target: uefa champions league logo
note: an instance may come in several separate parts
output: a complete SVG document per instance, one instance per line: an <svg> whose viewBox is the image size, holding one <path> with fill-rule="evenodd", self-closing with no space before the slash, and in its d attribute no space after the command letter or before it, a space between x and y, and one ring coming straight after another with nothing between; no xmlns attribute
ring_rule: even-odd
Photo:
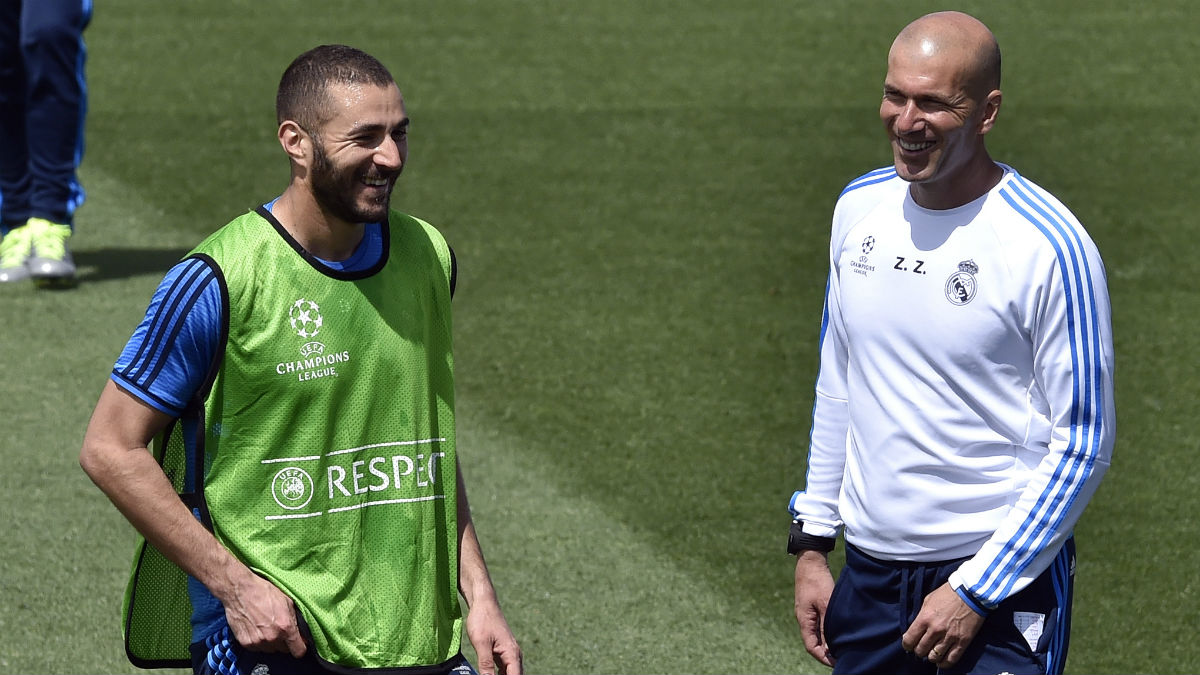
<svg viewBox="0 0 1200 675"><path fill-rule="evenodd" d="M289 308L289 319L291 327L295 330L299 336L307 339L317 336L323 324L323 319L316 302L300 298Z"/></svg>
<svg viewBox="0 0 1200 675"><path fill-rule="evenodd" d="M350 360L350 351L346 349L337 350L333 353L327 353L326 345L314 338L323 331L325 327L323 315L317 302L310 299L300 298L287 307L287 322L293 332L304 340L298 349L301 359L282 361L276 364L274 370L277 375L284 376L293 375L297 381L302 382L338 376L337 366ZM283 325L275 324L272 329L280 336L286 331ZM335 328L332 339L338 340L338 332ZM330 335L326 333L325 338L330 339Z"/></svg>
<svg viewBox="0 0 1200 675"><path fill-rule="evenodd" d="M323 325L323 317L320 313L320 309L316 301L300 298L289 309L289 321L292 328L302 338L311 339L319 333ZM304 344L300 350L302 357L308 357L322 354L325 349L325 345L317 341L312 341Z"/></svg>

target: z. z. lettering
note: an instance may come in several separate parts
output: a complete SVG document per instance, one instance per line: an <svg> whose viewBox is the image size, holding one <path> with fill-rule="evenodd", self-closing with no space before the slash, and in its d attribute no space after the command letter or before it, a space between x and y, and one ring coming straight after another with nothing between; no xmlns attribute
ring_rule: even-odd
<svg viewBox="0 0 1200 675"><path fill-rule="evenodd" d="M904 272L910 272L923 275L927 273L922 268L926 261L918 260L912 260L911 262L915 264L911 269L905 264L907 259L905 257L897 256L896 259L897 261L893 268L893 269Z"/></svg>

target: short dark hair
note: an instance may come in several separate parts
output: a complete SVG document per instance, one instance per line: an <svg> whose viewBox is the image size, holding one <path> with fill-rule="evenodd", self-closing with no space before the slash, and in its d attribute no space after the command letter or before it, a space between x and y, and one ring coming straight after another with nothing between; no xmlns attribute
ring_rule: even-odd
<svg viewBox="0 0 1200 675"><path fill-rule="evenodd" d="M386 67L374 57L361 50L344 45L320 45L297 56L284 72L279 85L276 100L277 125L288 119L294 121L307 131L314 132L323 122L328 99L327 90L331 84L369 84L379 86L386 86L394 83L394 79Z"/></svg>

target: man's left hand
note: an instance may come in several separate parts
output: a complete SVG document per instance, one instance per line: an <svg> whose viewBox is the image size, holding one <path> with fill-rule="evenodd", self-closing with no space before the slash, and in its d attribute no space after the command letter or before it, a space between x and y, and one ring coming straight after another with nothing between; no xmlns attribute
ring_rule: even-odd
<svg viewBox="0 0 1200 675"><path fill-rule="evenodd" d="M985 617L975 612L961 599L948 582L926 596L917 617L902 637L902 645L905 650L911 652L941 668L947 668L958 662L984 622Z"/></svg>
<svg viewBox="0 0 1200 675"><path fill-rule="evenodd" d="M467 635L478 656L478 670L481 675L522 675L523 663L521 650L506 621L497 603L477 602L469 607L465 623Z"/></svg>

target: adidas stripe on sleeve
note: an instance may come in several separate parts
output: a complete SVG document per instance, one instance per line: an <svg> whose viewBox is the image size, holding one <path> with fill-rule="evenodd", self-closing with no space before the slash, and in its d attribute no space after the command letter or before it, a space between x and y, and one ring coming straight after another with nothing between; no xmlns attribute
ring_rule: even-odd
<svg viewBox="0 0 1200 675"><path fill-rule="evenodd" d="M154 293L146 313L116 362L111 377L115 383L150 406L173 417L178 417L201 385L219 348L221 318L223 311L221 294L216 274L207 261L190 257L171 268Z"/></svg>

